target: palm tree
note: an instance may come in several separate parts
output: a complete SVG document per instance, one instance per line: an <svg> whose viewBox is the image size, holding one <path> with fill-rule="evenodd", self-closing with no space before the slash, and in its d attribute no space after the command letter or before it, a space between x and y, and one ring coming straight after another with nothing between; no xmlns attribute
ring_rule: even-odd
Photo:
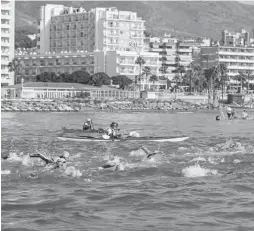
<svg viewBox="0 0 254 231"><path fill-rule="evenodd" d="M19 59L15 58L10 62L9 62L8 66L9 72L14 72L14 84L17 84L17 81L16 76L18 72L22 69L23 65L21 64Z"/></svg>
<svg viewBox="0 0 254 231"><path fill-rule="evenodd" d="M188 82L189 79L190 91L191 93L192 89L192 80L199 79L199 78L201 74L201 70L202 70L199 64L197 64L193 62L190 65L190 69L186 71L186 72L184 76L185 77L184 80L186 82Z"/></svg>
<svg viewBox="0 0 254 231"><path fill-rule="evenodd" d="M247 84L247 93L249 90L249 81L254 79L254 75L252 75L252 70L246 70Z"/></svg>
<svg viewBox="0 0 254 231"><path fill-rule="evenodd" d="M180 74L181 75L181 79L183 79L183 73L187 72L186 71L184 66L183 65L179 65L177 69L178 75Z"/></svg>
<svg viewBox="0 0 254 231"><path fill-rule="evenodd" d="M245 73L240 71L238 75L234 76L234 79L238 81L238 83L239 81L241 86L240 89L240 93L242 93L242 89L244 85L245 85L247 81L246 74Z"/></svg>
<svg viewBox="0 0 254 231"><path fill-rule="evenodd" d="M157 81L158 81L158 77L156 75L152 75L150 78L150 81L154 83L153 84Z"/></svg>
<svg viewBox="0 0 254 231"><path fill-rule="evenodd" d="M224 89L226 81L230 80L229 79L227 75L227 66L223 63L219 63L215 68L215 79L218 83L219 87L221 84L222 92L222 100L224 96Z"/></svg>
<svg viewBox="0 0 254 231"><path fill-rule="evenodd" d="M208 100L211 105L214 101L214 81L217 74L216 75L216 71L215 67L211 67L213 68L206 69L204 73L206 81L207 81L208 85Z"/></svg>
<svg viewBox="0 0 254 231"><path fill-rule="evenodd" d="M142 67L146 62L143 57L144 56L138 56L136 60L135 59L135 64L138 64L139 66L139 78L141 78L142 72Z"/></svg>
<svg viewBox="0 0 254 231"><path fill-rule="evenodd" d="M145 74L146 80L146 85L148 81L148 75L151 74L151 68L147 66L146 65L143 69L143 74Z"/></svg>

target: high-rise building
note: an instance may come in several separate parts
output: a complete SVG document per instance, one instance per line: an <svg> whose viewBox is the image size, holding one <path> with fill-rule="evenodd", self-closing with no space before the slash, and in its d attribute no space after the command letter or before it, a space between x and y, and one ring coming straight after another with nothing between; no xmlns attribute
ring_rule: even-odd
<svg viewBox="0 0 254 231"><path fill-rule="evenodd" d="M11 85L14 84L14 72L9 72L8 65L9 61L10 63L14 57L15 44L14 40L15 24L15 4L14 0L1 0L1 86Z"/></svg>
<svg viewBox="0 0 254 231"><path fill-rule="evenodd" d="M54 5L48 4L45 6L41 6L38 19L37 44L38 52L42 54L46 52L58 53L63 52L71 52L86 51L91 52L95 50L114 51L129 51L134 50L141 52L143 49L144 29L145 31L144 22L140 17L137 17L137 12L123 11L119 11L115 8L97 8L87 11L81 7L80 8L66 7L62 5Z"/></svg>

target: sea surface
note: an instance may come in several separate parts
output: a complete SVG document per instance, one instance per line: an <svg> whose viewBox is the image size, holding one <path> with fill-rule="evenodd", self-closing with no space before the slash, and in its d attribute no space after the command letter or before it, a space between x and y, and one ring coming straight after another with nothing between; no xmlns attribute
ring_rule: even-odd
<svg viewBox="0 0 254 231"><path fill-rule="evenodd" d="M140 230L144 231L165 230L203 230L224 230L254 230L254 120L244 121L215 121L216 112L212 113L121 113L92 112L88 113L1 113L1 156L8 155L9 159L1 161L2 230L48 230L52 231L77 230ZM81 128L84 121L87 117L91 117L96 127L107 128L112 121L118 122L120 129L127 132L136 131L142 136L185 135L190 137L187 141L176 143L166 142L162 143L150 142L83 142L61 141L57 139L63 125L69 128ZM70 154L66 169L52 169L44 166L37 158L30 158L28 154L39 152L54 156L60 155L65 151ZM163 154L156 155L151 159L146 159L145 153L138 148L143 145L152 152L159 149ZM100 167L109 161L115 163L118 167L111 169L104 169Z"/></svg>

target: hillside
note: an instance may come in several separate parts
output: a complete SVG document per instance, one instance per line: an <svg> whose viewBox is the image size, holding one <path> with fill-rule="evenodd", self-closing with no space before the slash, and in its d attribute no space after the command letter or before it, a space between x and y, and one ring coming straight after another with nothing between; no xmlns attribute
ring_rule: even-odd
<svg viewBox="0 0 254 231"><path fill-rule="evenodd" d="M129 1L116 1L110 2L106 1L102 2L94 1L93 2L87 1L74 2L61 1L61 4L76 6L81 6L87 9L95 7L109 7L114 6L121 10L127 10L136 11L146 22L146 27L155 34L161 35L167 32L181 36L208 36L216 39L220 38L221 32L222 29L237 30L244 28L250 31L254 28L254 6L240 3L241 2L234 2L194 1L183 2L179 1L137 1L133 2ZM32 28L35 30L37 9L40 5L51 4L60 4L60 2L58 1L27 2L29 1L21 2L16 2L16 28Z"/></svg>

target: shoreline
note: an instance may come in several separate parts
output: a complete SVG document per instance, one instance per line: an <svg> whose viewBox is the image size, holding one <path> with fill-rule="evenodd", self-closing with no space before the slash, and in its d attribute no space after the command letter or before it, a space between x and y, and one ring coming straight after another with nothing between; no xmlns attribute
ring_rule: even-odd
<svg viewBox="0 0 254 231"><path fill-rule="evenodd" d="M161 101L157 100L137 99L129 99L107 100L102 100L87 98L67 98L63 99L51 99L45 100L32 99L28 100L20 99L12 100L14 99L1 99L1 112L31 112L58 113L83 112L83 113L87 112L126 113L180 113L185 114L199 112L212 112L219 111L219 106L214 106L207 104L203 104L191 103L187 101L181 100L169 100ZM242 107L233 107L237 110L243 110L254 111L254 108L249 108L244 106Z"/></svg>

